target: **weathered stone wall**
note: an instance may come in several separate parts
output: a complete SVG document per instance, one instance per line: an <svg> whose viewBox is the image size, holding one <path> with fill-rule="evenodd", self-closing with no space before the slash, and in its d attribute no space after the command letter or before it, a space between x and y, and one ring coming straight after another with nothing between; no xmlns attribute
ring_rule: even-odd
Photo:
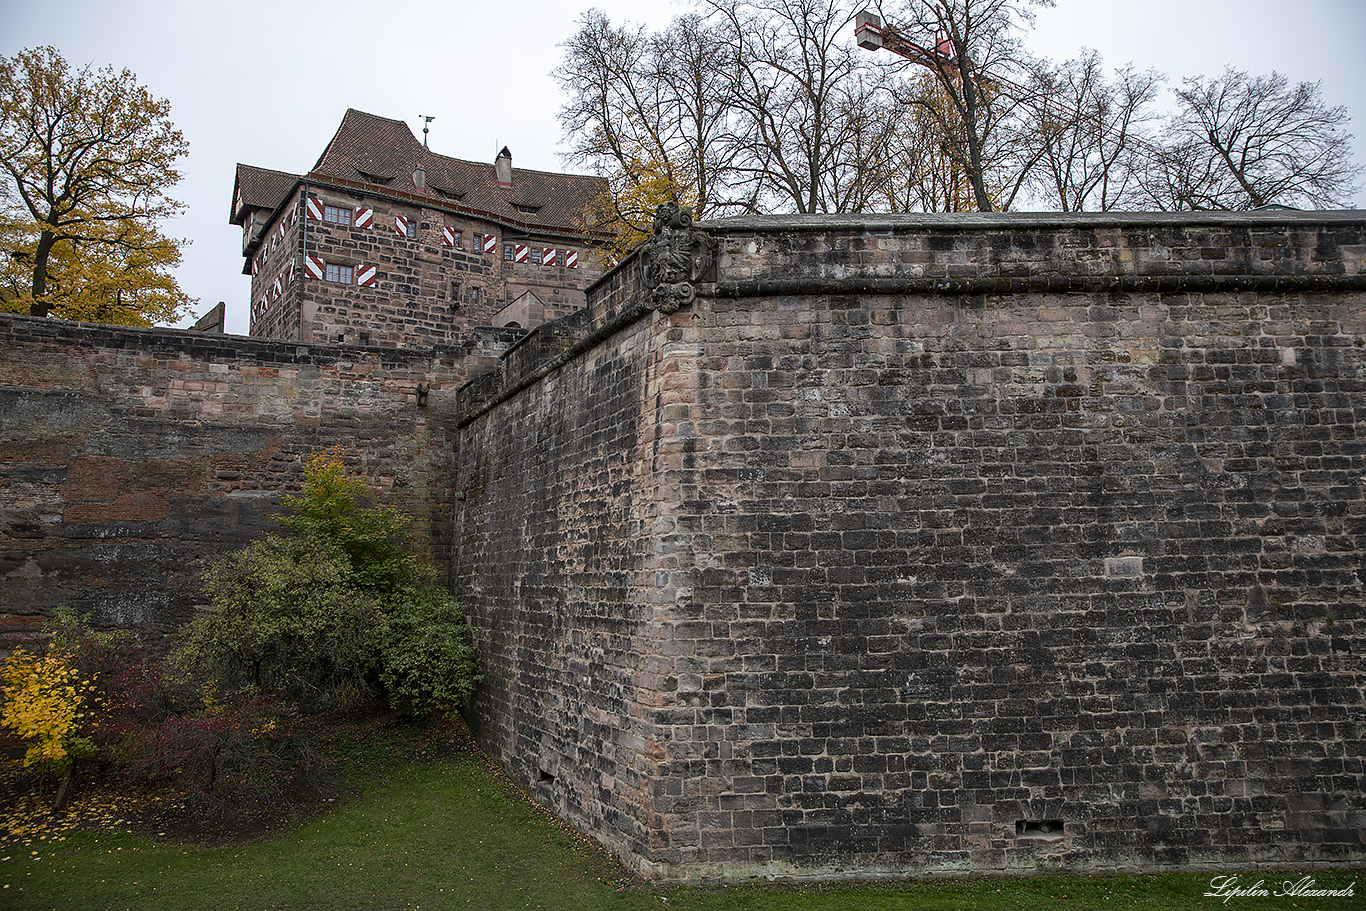
<svg viewBox="0 0 1366 911"><path fill-rule="evenodd" d="M472 720L479 738L541 799L586 830L604 832L628 856L644 857L654 851L651 800L662 750L650 721L659 704L649 669L662 664L656 612L657 469L662 458L657 439L661 389L671 381L658 368L668 349L659 341L668 324L645 309L629 314L597 314L622 326L612 337L593 345L580 330L591 322L587 312L566 323L542 327L506 356L501 369L462 389L463 426L459 438L454 586L471 608L481 683ZM571 368L536 380L528 369L577 353Z"/></svg>
<svg viewBox="0 0 1366 911"><path fill-rule="evenodd" d="M714 223L699 233L696 302L667 318L642 308L638 260L589 293L598 313L541 352L464 392L470 422L460 436L458 592L471 603L485 679L477 716L483 741L522 782L649 875L683 878L1220 865L1360 861L1363 849L1363 587L1366 376L1366 222L1358 212L1188 218L1144 216L740 220Z"/></svg>
<svg viewBox="0 0 1366 911"><path fill-rule="evenodd" d="M682 879L1286 863L1359 863L1363 852L1363 570L1366 378L1366 220L1361 213L1262 213L1218 216L1012 216L732 220L701 226L694 237L694 301L669 314L654 308L688 299L649 256L633 256L590 290L588 308L528 334L483 328L435 350L341 347L0 317L0 632L26 634L59 602L94 611L99 622L167 633L193 610L192 559L260 536L309 453L339 448L385 500L407 508L470 608L483 680L472 720L482 741L528 789L651 876Z"/></svg>
<svg viewBox="0 0 1366 911"><path fill-rule="evenodd" d="M192 611L194 558L239 546L268 532L282 492L298 490L303 461L316 452L335 450L367 477L377 496L414 514L417 536L442 566L450 559L450 435L454 390L475 371L488 368L519 332L485 329L448 348L406 351L299 345L172 330L137 330L0 314L0 633L11 638L33 632L56 604L95 612L96 622L161 634L176 628ZM418 406L417 387L430 390L424 406Z"/></svg>

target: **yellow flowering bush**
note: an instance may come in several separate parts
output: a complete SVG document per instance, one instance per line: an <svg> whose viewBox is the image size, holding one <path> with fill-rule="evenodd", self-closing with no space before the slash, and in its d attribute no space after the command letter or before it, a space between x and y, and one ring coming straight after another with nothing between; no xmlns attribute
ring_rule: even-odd
<svg viewBox="0 0 1366 911"><path fill-rule="evenodd" d="M0 711L0 725L11 729L24 738L32 741L23 760L24 767L42 763L58 770L63 769L79 756L88 755L94 751L92 741L78 733L91 712L85 710L95 687L93 681L82 679L70 656L56 649L44 655L36 655L17 648L5 663L3 670L3 707Z"/></svg>

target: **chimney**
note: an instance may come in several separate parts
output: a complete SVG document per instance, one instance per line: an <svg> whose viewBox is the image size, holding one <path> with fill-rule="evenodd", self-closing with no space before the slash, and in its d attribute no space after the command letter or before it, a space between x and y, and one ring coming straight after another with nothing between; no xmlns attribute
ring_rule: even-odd
<svg viewBox="0 0 1366 911"><path fill-rule="evenodd" d="M419 165L413 172L413 183L414 187L420 190L425 190L426 186L426 173L425 168Z"/></svg>
<svg viewBox="0 0 1366 911"><path fill-rule="evenodd" d="M512 188L512 156L506 145L498 154L495 160L495 168L498 185L503 188Z"/></svg>

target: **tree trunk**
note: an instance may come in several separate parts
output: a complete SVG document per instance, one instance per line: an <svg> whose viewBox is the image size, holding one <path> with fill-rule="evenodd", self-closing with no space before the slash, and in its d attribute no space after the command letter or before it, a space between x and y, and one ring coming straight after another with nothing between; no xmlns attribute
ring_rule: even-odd
<svg viewBox="0 0 1366 911"><path fill-rule="evenodd" d="M50 252L55 242L55 238L52 232L48 230L43 230L40 235L34 257L34 267L31 289L32 301L30 307L30 316L45 317L49 315L49 307L44 298L46 290L46 275Z"/></svg>
<svg viewBox="0 0 1366 911"><path fill-rule="evenodd" d="M74 779L75 760L67 764L65 772L57 788L56 794L51 812L55 816L60 812L66 798L69 789Z"/></svg>

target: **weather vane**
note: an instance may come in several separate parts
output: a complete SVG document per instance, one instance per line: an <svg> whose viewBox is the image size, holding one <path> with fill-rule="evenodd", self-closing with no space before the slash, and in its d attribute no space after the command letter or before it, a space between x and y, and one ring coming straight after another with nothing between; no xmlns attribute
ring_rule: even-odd
<svg viewBox="0 0 1366 911"><path fill-rule="evenodd" d="M428 147L428 137L429 129L428 124L436 118L434 116L420 115L424 119L423 135L424 133L423 141L424 147Z"/></svg>

